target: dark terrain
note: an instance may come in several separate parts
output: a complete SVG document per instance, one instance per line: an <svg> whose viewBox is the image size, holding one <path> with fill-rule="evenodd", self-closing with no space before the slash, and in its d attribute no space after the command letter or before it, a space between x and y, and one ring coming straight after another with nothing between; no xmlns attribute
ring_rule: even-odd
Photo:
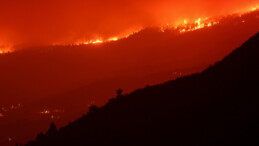
<svg viewBox="0 0 259 146"><path fill-rule="evenodd" d="M32 146L69 145L116 145L120 146L145 145L184 145L188 146L192 145L205 146L233 145L234 146L240 145L247 146L259 145L259 91L259 75L259 33L235 50L221 61L203 71L203 72L179 78L160 85L146 87L125 95L118 94L116 98L112 99L105 105L99 108L92 106L88 114L82 116L82 117L57 131L53 124L46 134L39 134L36 140L28 143L27 146Z"/></svg>
<svg viewBox="0 0 259 146"><path fill-rule="evenodd" d="M19 49L11 53L0 55L0 145L7 146L17 143L25 143L34 138L37 133L47 130L50 123L54 121L58 128L66 125L71 121L76 119L88 111L88 106L94 104L98 106L102 106L108 102L110 97L114 96L117 89L122 88L125 93L130 93L136 89L158 84L184 76L199 72L223 58L246 41L250 37L259 31L259 10L241 15L231 15L218 18L218 24L198 30L182 33L177 30L168 28L162 32L159 28L147 28L126 38L117 41L100 44L57 46L47 46ZM48 113L41 113L48 110Z"/></svg>

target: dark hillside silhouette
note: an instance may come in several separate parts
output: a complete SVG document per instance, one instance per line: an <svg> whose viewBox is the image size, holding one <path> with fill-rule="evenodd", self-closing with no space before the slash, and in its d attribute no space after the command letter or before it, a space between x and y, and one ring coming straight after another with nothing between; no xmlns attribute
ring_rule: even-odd
<svg viewBox="0 0 259 146"><path fill-rule="evenodd" d="M247 39L259 31L259 11L255 11L242 15L234 15L226 16L224 19L218 18L219 24L190 32L180 33L174 29L165 29L163 33L160 28L147 28L128 37L120 40L101 44L56 46L45 46L21 49L8 54L4 54L0 55L0 112L5 116L0 118L0 145L11 145L15 143L25 143L33 138L41 131L47 131L48 127L48 123L55 122L57 127L63 127L72 120L76 119L83 114L88 112L89 106L94 105L100 107L108 102L109 98L117 95L116 91L121 88L123 91L122 96L119 96L118 100L122 100L125 94L132 92L135 89L146 87L162 83L166 81L173 80L178 77L200 72L217 61L221 60L232 51L243 44ZM18 104L23 105L19 109L6 112L1 110L1 107L11 107ZM109 101L115 104L117 100L115 97ZM45 111L50 111L46 114L41 114ZM56 114L55 110L61 111ZM8 138L12 138L11 143Z"/></svg>
<svg viewBox="0 0 259 146"><path fill-rule="evenodd" d="M239 48L226 57L221 61L210 67L201 73L195 74L177 79L166 83L137 90L127 95L119 95L122 97L114 99L103 107L93 110L79 119L63 128L53 135L38 136L36 140L28 143L27 146L87 145L85 146L96 145L126 146L139 145L173 145L178 146L182 145L187 146L238 146L236 145L248 146L259 145L259 75L259 33L251 38Z"/></svg>

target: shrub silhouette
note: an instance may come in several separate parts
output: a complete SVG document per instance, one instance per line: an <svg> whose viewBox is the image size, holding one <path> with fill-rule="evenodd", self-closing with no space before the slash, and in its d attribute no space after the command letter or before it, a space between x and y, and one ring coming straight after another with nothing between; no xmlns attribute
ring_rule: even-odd
<svg viewBox="0 0 259 146"><path fill-rule="evenodd" d="M89 112L93 112L97 110L99 108L95 105L93 105L89 107Z"/></svg>
<svg viewBox="0 0 259 146"><path fill-rule="evenodd" d="M123 90L122 89L118 89L117 92L117 98L122 96Z"/></svg>
<svg viewBox="0 0 259 146"><path fill-rule="evenodd" d="M45 138L45 134L44 136L43 132L42 132L38 134L36 138L36 141L39 141L44 139Z"/></svg>

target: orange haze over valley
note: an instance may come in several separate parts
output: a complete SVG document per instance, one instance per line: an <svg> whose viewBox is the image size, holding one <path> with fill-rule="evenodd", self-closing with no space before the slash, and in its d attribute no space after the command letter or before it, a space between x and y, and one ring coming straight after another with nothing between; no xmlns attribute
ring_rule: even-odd
<svg viewBox="0 0 259 146"><path fill-rule="evenodd" d="M30 0L0 0L0 130L0 145L13 145L17 143L24 143L34 138L41 131L45 131L53 120L59 128L74 120L88 111L88 107L94 104L100 106L108 102L110 98L116 96L117 89L122 88L125 94L137 89L175 79L179 77L198 72L219 61L259 31L259 5L258 0L186 0L179 1L171 0L140 0L136 1L130 0L94 0L43 0L38 1Z"/></svg>

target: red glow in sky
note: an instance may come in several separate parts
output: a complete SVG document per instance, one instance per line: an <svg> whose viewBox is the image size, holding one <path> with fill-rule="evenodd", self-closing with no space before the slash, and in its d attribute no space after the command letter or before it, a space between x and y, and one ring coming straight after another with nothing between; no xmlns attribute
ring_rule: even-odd
<svg viewBox="0 0 259 146"><path fill-rule="evenodd" d="M47 122L55 120L61 125L66 124L85 113L92 104L101 105L107 103L108 99L114 96L117 89L121 88L127 93L139 88L160 83L203 70L203 69L221 59L239 46L258 31L259 17L259 0L254 0L0 0L0 132L0 145L7 143L26 142L34 137L36 132L44 130ZM232 15L228 17L220 17L235 13L245 15ZM252 11L252 13L242 13ZM147 27L157 27L151 29Z"/></svg>
<svg viewBox="0 0 259 146"><path fill-rule="evenodd" d="M20 44L27 45L48 45L56 43L63 44L70 44L82 39L87 40L94 38L98 39L100 37L107 39L111 37L122 35L144 27L164 24L169 23L175 23L187 18L208 17L236 12L249 8L257 6L259 0L180 0L182 1L174 0L108 0L26 0L0 0L0 46L7 46Z"/></svg>

